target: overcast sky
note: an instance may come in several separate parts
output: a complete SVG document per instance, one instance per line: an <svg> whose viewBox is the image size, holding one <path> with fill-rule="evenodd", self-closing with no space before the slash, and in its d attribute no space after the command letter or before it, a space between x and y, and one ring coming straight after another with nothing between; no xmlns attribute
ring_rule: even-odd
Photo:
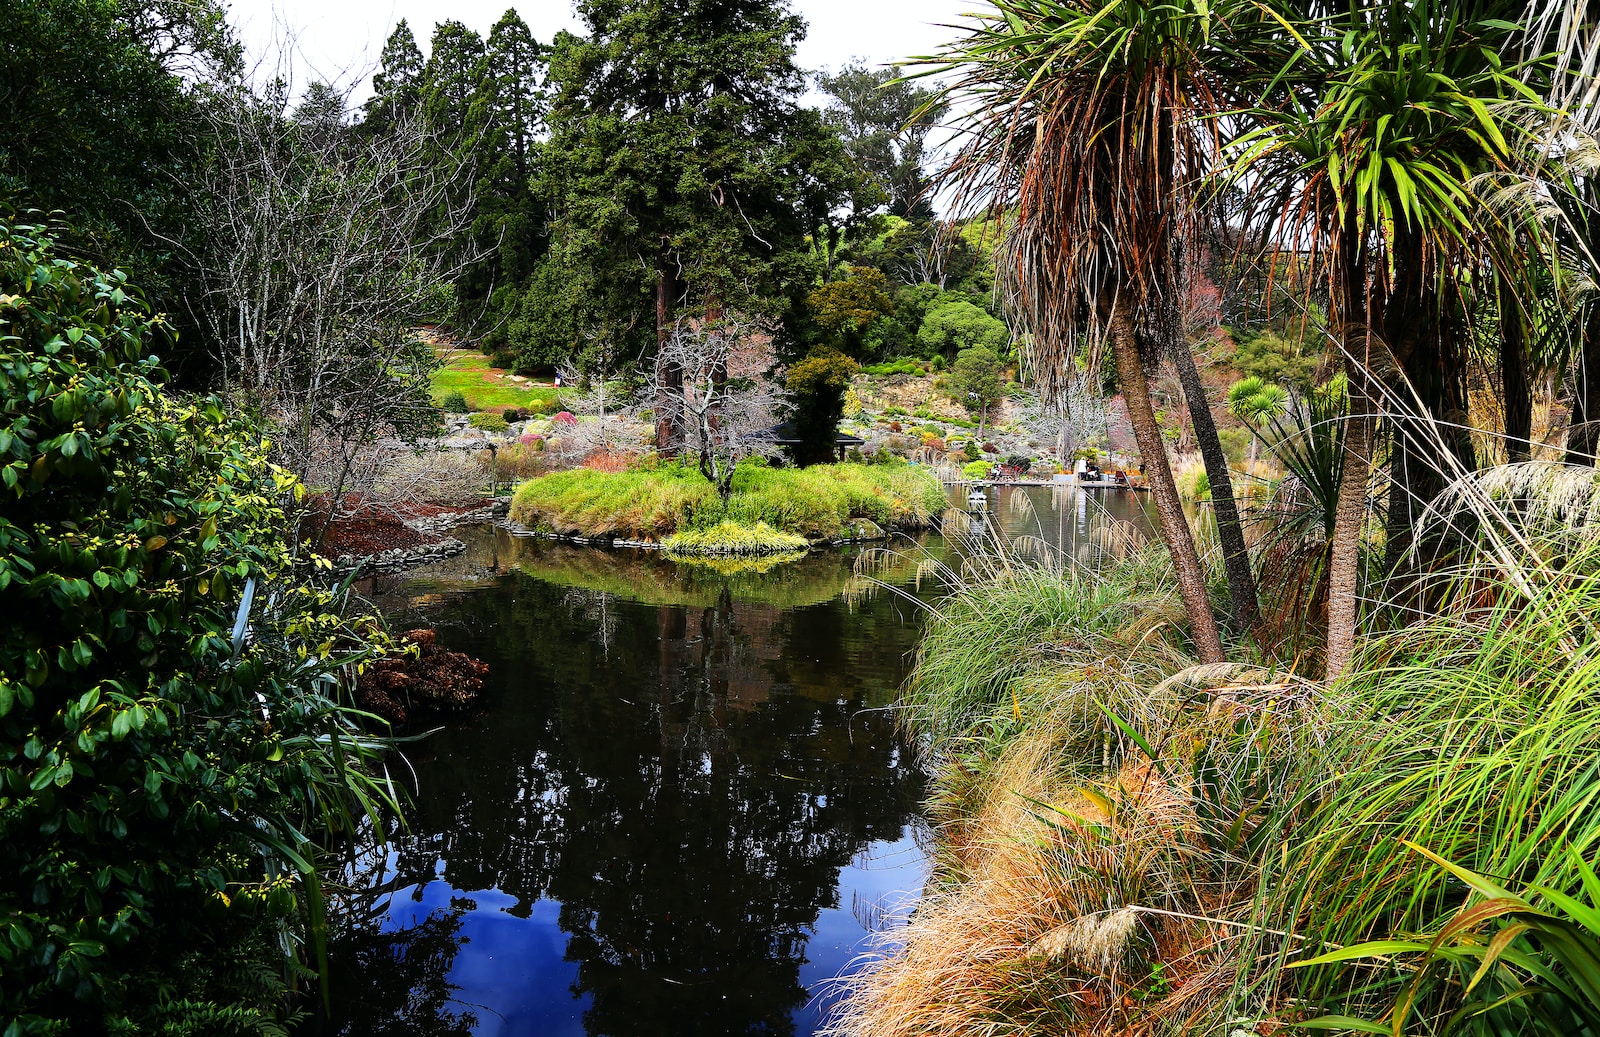
<svg viewBox="0 0 1600 1037"><path fill-rule="evenodd" d="M343 0L232 0L229 8L253 60L260 60L278 35L275 26L285 26L298 38L297 86L313 78L330 78L349 68L370 72L376 64L385 38L399 19L406 18L426 55L433 26L439 21L454 18L484 35L510 5L516 8L537 39L548 42L560 29L581 29L568 0ZM933 52L953 34L938 23L955 23L962 13L987 6L982 0L792 0L792 5L809 23L809 32L799 48L798 61L804 69L836 68L857 55L877 65ZM364 81L355 89L355 101L366 96Z"/></svg>

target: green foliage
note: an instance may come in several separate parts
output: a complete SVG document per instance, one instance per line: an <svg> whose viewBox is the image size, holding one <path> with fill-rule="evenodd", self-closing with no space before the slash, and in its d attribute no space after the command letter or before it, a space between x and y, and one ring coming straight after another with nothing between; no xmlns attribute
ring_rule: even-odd
<svg viewBox="0 0 1600 1037"><path fill-rule="evenodd" d="M917 376L924 373L921 363L913 358L905 357L883 363L862 366L862 371L867 374L880 377L885 377L893 375L906 375ZM905 413L901 408L900 413Z"/></svg>
<svg viewBox="0 0 1600 1037"><path fill-rule="evenodd" d="M8 1032L153 1032L169 1024L222 1033L268 1029L283 1016L300 946L322 953L321 895L314 868L317 838L353 832L357 817L388 797L368 774L375 751L339 703L342 673L361 665L385 639L373 620L341 620L338 597L296 578L284 506L296 487L268 463L261 438L213 399L180 404L162 393L148 343L158 328L117 272L103 273L62 258L32 227L0 229L0 492L8 499L0 523L0 806L0 1017L15 1020Z"/></svg>
<svg viewBox="0 0 1600 1037"><path fill-rule="evenodd" d="M1257 426L1281 417L1287 410L1289 403L1289 393L1281 386L1267 383L1257 377L1248 377L1235 382L1230 386L1227 396L1229 411L1238 419L1252 426Z"/></svg>
<svg viewBox="0 0 1600 1037"><path fill-rule="evenodd" d="M1592 901L1586 859L1600 835L1600 768L1591 749L1600 730L1600 626L1600 591L1592 543L1564 569L1544 573L1528 588L1528 574L1475 579L1471 589L1479 608L1457 608L1370 642L1336 692L1345 712L1333 734L1329 778L1280 873L1265 877L1277 919L1297 918L1307 947L1331 950L1381 938L1413 940L1417 934L1444 934L1441 953L1461 930L1462 887L1434 863L1441 859L1478 876L1511 876L1519 886ZM1329 960L1290 974L1294 989L1350 1016L1371 1018L1390 1006L1414 977L1385 963ZM1415 1021L1406 1032L1436 1032L1461 1006L1462 978L1476 970L1448 972L1419 980L1425 991L1408 1010ZM1465 1023L1460 1032L1484 1034L1533 1031L1513 1028L1538 1002L1522 1000ZM1407 842L1427 850L1434 860L1408 849Z"/></svg>
<svg viewBox="0 0 1600 1037"><path fill-rule="evenodd" d="M715 525L702 529L683 530L667 536L662 542L662 548L670 554L687 555L759 555L789 553L808 550L809 542L803 537L774 529L763 522L747 525L724 519Z"/></svg>
<svg viewBox="0 0 1600 1037"><path fill-rule="evenodd" d="M506 432L509 426L507 420L502 414L494 412L478 412L472 414L469 419L470 426L474 428L489 432Z"/></svg>
<svg viewBox="0 0 1600 1037"><path fill-rule="evenodd" d="M1010 333L1005 323L965 298L943 302L929 309L924 317L917 336L919 344L927 354L955 355L972 348L982 348L998 355L1006 350L1010 341Z"/></svg>
<svg viewBox="0 0 1600 1037"><path fill-rule="evenodd" d="M964 465L962 470L965 477L970 480L988 479L992 466L990 462L979 460L971 460Z"/></svg>
<svg viewBox="0 0 1600 1037"><path fill-rule="evenodd" d="M458 390L452 390L447 392L441 397L440 404L441 409L448 413L466 413L470 409L462 392Z"/></svg>
<svg viewBox="0 0 1600 1037"><path fill-rule="evenodd" d="M224 76L239 70L242 54L226 23L226 6L218 0L50 0L2 0L0 18L7 39L0 56L0 220L27 211L64 213L66 223L57 230L65 241L90 256L116 256L164 311L180 314L191 312L181 299L183 272L176 257L196 242L188 187L201 161L201 121L195 93L185 87L184 69L205 66ZM171 342L162 351L173 356Z"/></svg>
<svg viewBox="0 0 1600 1037"><path fill-rule="evenodd" d="M610 474L584 469L553 473L525 483L514 496L511 518L532 528L580 536L662 540L674 533L708 530L727 520L747 528L760 524L811 540L844 538L852 519L866 518L885 528L923 528L943 510L945 500L942 488L929 470L901 466L887 470L869 465L849 464L818 465L805 469L776 468L744 462L735 470L728 502L723 505L710 482L697 469L671 464Z"/></svg>
<svg viewBox="0 0 1600 1037"><path fill-rule="evenodd" d="M1469 887L1480 898L1464 904L1432 939L1378 941L1342 948L1290 966L1313 967L1359 960L1386 961L1397 955L1421 955L1420 964L1383 1021L1370 1032L1407 1032L1438 985L1459 986L1464 1003L1453 1014L1451 1032L1482 1030L1553 1037L1600 1032L1600 911L1600 874L1574 850L1572 865L1582 885L1582 897L1535 885L1522 896L1481 874L1463 868L1409 842L1405 845L1439 865ZM1322 1017L1302 1025L1367 1029L1347 1017Z"/></svg>
<svg viewBox="0 0 1600 1037"><path fill-rule="evenodd" d="M866 199L876 206L882 198L892 215L911 220L926 220L933 216L925 170L927 134L936 126L947 106L938 100L934 90L907 82L893 68L871 69L861 62L847 63L838 73L820 75L818 84L832 99L826 110L827 121L841 133L848 154L866 173L877 189L877 196Z"/></svg>
<svg viewBox="0 0 1600 1037"><path fill-rule="evenodd" d="M893 314L894 304L887 291L887 280L883 272L868 266L853 271L850 277L819 286L807 296L807 308L811 318L835 346L851 352L859 351L861 334L866 327L879 317Z"/></svg>
<svg viewBox="0 0 1600 1037"><path fill-rule="evenodd" d="M1313 387L1319 358L1307 351L1305 339L1287 337L1271 330L1242 334L1230 363L1243 377L1255 377L1265 383L1286 385L1300 392L1307 392Z"/></svg>
<svg viewBox="0 0 1600 1037"><path fill-rule="evenodd" d="M1005 396L1000 380L1001 366L1000 359L993 350L981 346L964 349L944 379L944 389L951 398L965 407L969 412L980 416L980 426L985 419L990 409Z"/></svg>
<svg viewBox="0 0 1600 1037"><path fill-rule="evenodd" d="M792 417L802 443L796 451L796 460L803 465L830 461L834 455L838 423L843 414L845 394L851 378L860 369L855 361L834 349L815 350L790 367L785 381Z"/></svg>
<svg viewBox="0 0 1600 1037"><path fill-rule="evenodd" d="M798 106L805 80L793 57L804 23L783 4L768 0L740 0L695 8L689 33L683 6L663 0L581 5L586 36L559 35L550 59L554 93L538 176L554 212L553 249L573 281L580 326L611 344L617 356L634 356L657 343L676 313L657 314L656 299L712 301L729 310L770 312L794 307L814 283L806 236L829 219L841 197L843 148L817 112Z"/></svg>

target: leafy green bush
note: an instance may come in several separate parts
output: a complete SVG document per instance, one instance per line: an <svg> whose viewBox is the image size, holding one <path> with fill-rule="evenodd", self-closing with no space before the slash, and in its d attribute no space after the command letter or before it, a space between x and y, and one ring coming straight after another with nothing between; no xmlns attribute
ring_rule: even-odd
<svg viewBox="0 0 1600 1037"><path fill-rule="evenodd" d="M872 375L881 377L901 374L916 376L924 373L921 363L917 360L912 358L901 358L883 363L862 367L863 372Z"/></svg>
<svg viewBox="0 0 1600 1037"><path fill-rule="evenodd" d="M448 413L466 413L470 410L466 400L461 391L450 391L444 395L441 401L441 409Z"/></svg>
<svg viewBox="0 0 1600 1037"><path fill-rule="evenodd" d="M491 412L478 412L472 414L468 419L471 427L488 432L506 432L509 426L506 418L499 413Z"/></svg>
<svg viewBox="0 0 1600 1037"><path fill-rule="evenodd" d="M163 395L146 341L159 330L117 272L103 273L61 258L37 228L0 226L0 493L8 499L0 519L0 777L0 1011L9 1035L41 1033L258 1032L284 1018L289 984L305 970L290 949L323 946L314 839L355 828L355 817L380 794L363 769L376 750L337 701L340 673L360 666L384 639L374 621L339 619L336 596L295 579L283 504L298 488L267 462L262 438L212 400L181 404Z"/></svg>
<svg viewBox="0 0 1600 1037"><path fill-rule="evenodd" d="M965 478L970 479L985 479L990 474L991 466L990 462L978 460L980 461L971 461L964 465L962 470Z"/></svg>

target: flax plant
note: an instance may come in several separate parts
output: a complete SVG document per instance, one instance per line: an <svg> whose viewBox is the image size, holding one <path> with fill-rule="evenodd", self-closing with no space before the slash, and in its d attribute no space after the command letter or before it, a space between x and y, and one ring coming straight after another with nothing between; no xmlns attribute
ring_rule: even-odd
<svg viewBox="0 0 1600 1037"><path fill-rule="evenodd" d="M1501 55L1516 50L1521 0L1381 0L1344 6L1295 34L1301 49L1284 67L1283 89L1245 117L1254 126L1233 145L1234 169L1254 197L1255 236L1293 255L1292 270L1320 278L1331 302L1335 336L1344 359L1351 405L1344 471L1330 561L1328 673L1338 676L1351 660L1357 634L1360 548L1378 416L1386 411L1393 433L1387 540L1390 564L1400 561L1418 516L1449 478L1473 468L1472 444L1459 420L1465 412L1465 358L1459 323L1462 289L1496 269L1512 274L1516 228L1472 189L1473 178L1507 169L1521 145L1514 113L1537 100Z"/></svg>
<svg viewBox="0 0 1600 1037"><path fill-rule="evenodd" d="M1324 959L1292 973L1267 999L1303 998L1324 1004L1336 1015L1372 1019L1382 1014L1414 978L1415 961L1340 957L1330 952L1376 939L1411 940L1438 932L1462 905L1467 891L1408 842L1475 874L1582 898L1588 895L1583 862L1600 842L1600 595L1600 548L1592 542L1554 566L1535 559L1513 581L1470 555L1455 578L1455 609L1376 640L1365 647L1335 694L1352 712L1339 725L1337 740L1344 750L1317 797L1321 804L1293 835L1281 863L1266 859L1264 884L1276 894L1261 916L1266 924L1298 934L1279 948L1284 956ZM1463 986L1439 981L1409 995L1407 1033L1441 1033L1462 1005ZM1480 1013L1464 1032L1495 1033L1494 1018Z"/></svg>
<svg viewBox="0 0 1600 1037"><path fill-rule="evenodd" d="M1242 71L1259 65L1251 48L1269 46L1280 26L1267 4L1239 0L1145 3L1134 0L1003 0L934 63L958 76L953 92L968 110L967 139L950 173L963 203L988 207L1005 230L998 260L1008 302L1031 334L1030 359L1045 398L1063 398L1081 352L1094 368L1104 343L1110 348L1198 651L1207 662L1224 658L1220 635L1208 601L1200 559L1182 509L1150 398L1146 369L1167 345L1181 277L1181 254L1201 225L1200 185L1219 155L1218 120ZM1230 584L1238 612L1253 616L1255 591L1240 537L1229 555ZM1231 502L1224 471L1212 475L1213 490Z"/></svg>

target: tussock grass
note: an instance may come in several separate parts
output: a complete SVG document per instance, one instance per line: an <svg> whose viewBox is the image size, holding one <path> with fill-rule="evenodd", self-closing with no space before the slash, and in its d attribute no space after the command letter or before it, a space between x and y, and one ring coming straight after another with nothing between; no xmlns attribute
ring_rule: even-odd
<svg viewBox="0 0 1600 1037"><path fill-rule="evenodd" d="M855 981L831 1032L866 1037L937 1034L1155 1034L1257 1032L1325 1014L1382 1022L1404 991L1411 1034L1559 1033L1533 1025L1551 1002L1478 993L1490 1012L1451 1023L1477 960L1418 973L1423 954L1331 960L1303 969L1283 966L1374 939L1416 939L1422 947L1468 904L1466 888L1407 843L1516 888L1540 886L1587 901L1582 875L1600 840L1600 546L1571 535L1572 516L1586 507L1591 478L1558 474L1560 522L1527 501L1529 480L1551 478L1531 469L1485 484L1516 503L1520 535L1538 547L1513 569L1501 549L1468 550L1457 569L1432 571L1420 597L1445 607L1370 641L1345 680L1331 688L1254 664L1189 665L1175 594L1158 560L1138 553L1095 571L1009 556L966 566L951 598L936 605L904 701L904 722L920 739L935 774L929 809L940 833L930 888L895 949ZM1506 929L1519 961L1537 961L1541 945Z"/></svg>
<svg viewBox="0 0 1600 1037"><path fill-rule="evenodd" d="M1242 978L1236 933L1253 924L1259 872L1248 864L1281 826L1269 803L1292 802L1315 769L1299 765L1327 747L1321 704L1304 683L1252 666L1195 666L1182 625L1182 605L1161 555L1145 548L1093 569L1040 551L993 551L971 557L954 580L954 594L934 606L903 703L902 721L919 740L935 773L929 808L938 832L933 880L897 948L856 980L830 1032L859 1036L1148 1033L1168 1022L1196 1020Z"/></svg>
<svg viewBox="0 0 1600 1037"><path fill-rule="evenodd" d="M1354 714L1338 730L1344 754L1318 794L1319 806L1294 833L1293 851L1271 878L1278 892L1266 913L1292 925L1307 946L1325 950L1395 934L1433 934L1461 904L1465 890L1432 862L1402 845L1406 839L1468 870L1525 885L1536 884L1584 898L1578 865L1600 843L1600 582L1593 546L1527 598L1526 572L1515 587L1472 586L1483 608L1457 610L1374 641L1338 691ZM1322 1000L1353 1014L1377 1017L1410 974L1391 965L1352 961L1295 971L1274 991ZM1431 1032L1452 1012L1462 986L1459 980L1432 985L1414 1017L1418 1032Z"/></svg>
<svg viewBox="0 0 1600 1037"><path fill-rule="evenodd" d="M516 493L511 517L524 525L568 535L660 540L674 533L695 533L701 551L712 542L703 535L724 522L727 530L765 525L776 532L813 541L845 538L853 519L867 519L886 529L914 529L928 527L946 504L943 488L929 470L915 467L841 464L789 470L746 463L735 472L730 500L724 506L709 482L696 469L677 465L659 465L612 473L582 470L555 473L526 482Z"/></svg>
<svg viewBox="0 0 1600 1037"><path fill-rule="evenodd" d="M510 518L530 528L592 538L608 536L656 540L683 528L691 528L698 517L707 516L713 524L721 519L721 505L713 486L698 471L685 467L667 465L611 473L582 468L543 475L523 484L514 495Z"/></svg>
<svg viewBox="0 0 1600 1037"><path fill-rule="evenodd" d="M724 520L709 528L684 530L671 534L662 541L662 547L671 555L700 555L721 556L790 554L807 550L810 543L803 537L777 530L760 521L751 527L728 520Z"/></svg>

